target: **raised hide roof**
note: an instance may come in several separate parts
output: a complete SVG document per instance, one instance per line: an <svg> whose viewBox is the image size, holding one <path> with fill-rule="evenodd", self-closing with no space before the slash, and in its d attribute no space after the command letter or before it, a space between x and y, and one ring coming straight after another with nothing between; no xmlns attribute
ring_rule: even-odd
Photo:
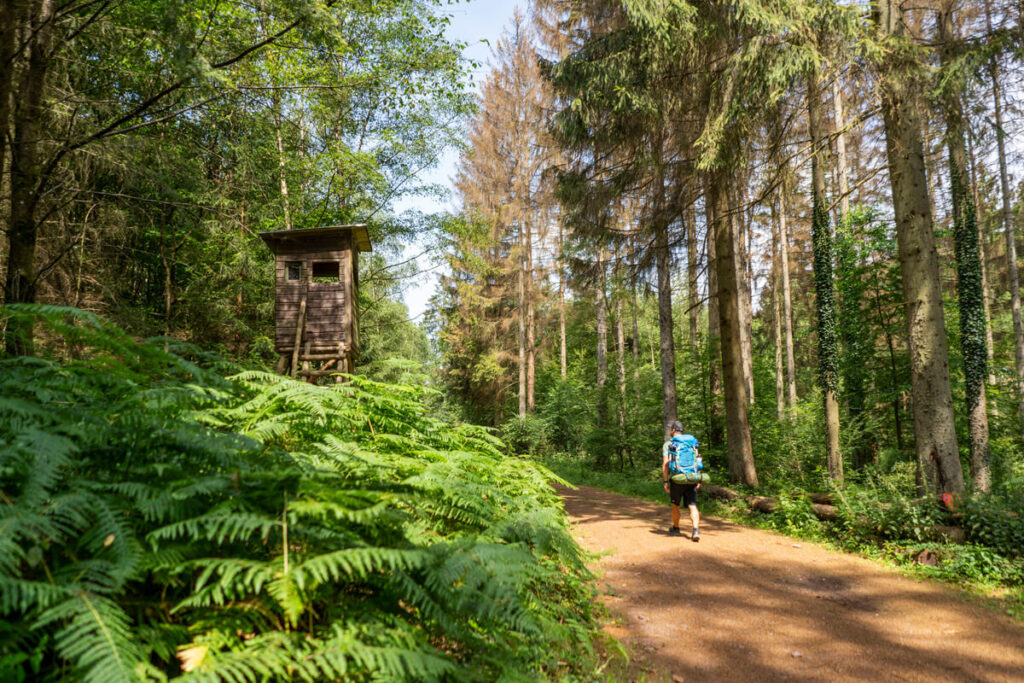
<svg viewBox="0 0 1024 683"><path fill-rule="evenodd" d="M298 241L313 238L327 238L351 234L353 243L357 250L363 252L373 251L368 235L365 224L353 224L351 225L329 226L301 229L268 231L260 232L259 235L272 249L276 250L277 245L286 241Z"/></svg>

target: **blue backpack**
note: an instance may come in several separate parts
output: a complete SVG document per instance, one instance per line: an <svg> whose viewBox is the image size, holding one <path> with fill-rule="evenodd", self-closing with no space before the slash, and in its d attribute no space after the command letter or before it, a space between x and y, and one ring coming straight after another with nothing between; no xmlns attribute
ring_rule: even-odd
<svg viewBox="0 0 1024 683"><path fill-rule="evenodd" d="M669 461L668 468L670 476L675 483L699 483L705 480L705 476L699 471L703 468L703 464L697 456L698 440L690 434L674 435L669 444Z"/></svg>

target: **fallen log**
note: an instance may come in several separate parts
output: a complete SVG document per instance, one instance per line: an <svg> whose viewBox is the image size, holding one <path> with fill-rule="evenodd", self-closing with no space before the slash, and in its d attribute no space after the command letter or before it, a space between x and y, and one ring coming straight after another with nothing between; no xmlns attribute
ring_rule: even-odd
<svg viewBox="0 0 1024 683"><path fill-rule="evenodd" d="M768 514L775 512L778 506L778 502L777 499L758 496L747 496L747 501L751 508L760 512Z"/></svg>
<svg viewBox="0 0 1024 683"><path fill-rule="evenodd" d="M702 485L702 490L707 494L714 498L721 500L735 500L741 498L740 494L730 489L724 487L708 484Z"/></svg>
<svg viewBox="0 0 1024 683"><path fill-rule="evenodd" d="M771 514L778 510L779 504L777 498L746 495L722 486L704 484L701 489L708 495L716 499L729 501L742 500L748 504L751 509L766 514ZM803 495L811 501L811 509L819 520L830 522L838 519L837 507L833 503L833 494L819 493L804 493ZM933 526L928 529L926 534L929 540L959 544L966 543L966 534L964 528L957 526ZM891 506L887 503L880 503L879 507L885 509ZM962 517L962 514L954 514L954 517ZM867 525L868 520L864 518L862 522Z"/></svg>
<svg viewBox="0 0 1024 683"><path fill-rule="evenodd" d="M816 503L812 503L812 510L818 519L825 521L835 521L838 516L835 505Z"/></svg>

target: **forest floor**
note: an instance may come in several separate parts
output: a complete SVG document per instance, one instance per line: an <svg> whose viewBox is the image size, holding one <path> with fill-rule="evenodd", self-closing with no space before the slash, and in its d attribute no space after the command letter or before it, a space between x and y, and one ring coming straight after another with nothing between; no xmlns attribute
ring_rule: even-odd
<svg viewBox="0 0 1024 683"><path fill-rule="evenodd" d="M669 507L586 487L560 490L577 539L587 550L602 555L593 567L600 593L616 622L605 629L625 646L632 658L627 677L631 680L660 681L1024 681L1024 624L997 612L981 598L936 582L911 578L870 560L715 518L702 518L700 543L691 543L688 514L683 514L683 536L668 536Z"/></svg>

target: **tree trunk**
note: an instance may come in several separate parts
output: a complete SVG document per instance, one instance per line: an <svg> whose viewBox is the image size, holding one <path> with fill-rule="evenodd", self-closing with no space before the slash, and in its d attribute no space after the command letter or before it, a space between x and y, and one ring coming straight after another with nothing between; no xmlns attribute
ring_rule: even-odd
<svg viewBox="0 0 1024 683"><path fill-rule="evenodd" d="M946 139L949 155L950 188L952 197L954 245L957 270L957 285L960 315L960 332L965 378L965 397L968 419L971 470L975 489L988 492L991 482L986 390L987 360L985 330L984 292L982 286L976 211L970 191L963 116L958 92L948 87L943 95L943 110L947 131ZM953 24L953 4L947 0L943 5L938 21L942 66L947 67L957 56Z"/></svg>
<svg viewBox="0 0 1024 683"><path fill-rule="evenodd" d="M987 272L988 268L988 254L986 240L981 233L982 227L979 223L978 228L978 243L985 323L986 355L988 373L987 384L996 385L994 370L994 345L990 301L991 303L991 291ZM969 124L965 128L970 174L971 197L977 212L979 205L979 195L977 181L977 165L974 150L974 135ZM966 111L966 107L961 103L961 111ZM997 414L993 404L993 413Z"/></svg>
<svg viewBox="0 0 1024 683"><path fill-rule="evenodd" d="M808 118L812 150L811 158L812 174L812 233L817 312L818 334L819 380L822 388L826 429L826 463L831 480L841 482L843 478L843 464L839 446L838 372L838 345L833 274L833 244L825 190L824 160L825 142L817 72L812 69L807 80Z"/></svg>
<svg viewBox="0 0 1024 683"><path fill-rule="evenodd" d="M1005 146L1005 136L999 66L994 55L989 62L989 73L992 84L995 126L999 164L1000 184L1002 199L1002 220L1006 242L1009 282L1010 286L1018 399L1018 414L1022 425L1024 425L1024 324L1022 320L1019 278L1016 252L1015 229L1011 205L1011 192L1009 184ZM990 3L986 0L985 7L988 32L992 33Z"/></svg>
<svg viewBox="0 0 1024 683"><path fill-rule="evenodd" d="M532 248L532 228L525 215L523 221L525 256L525 277L526 331L526 413L533 413L535 409L535 361L536 357L534 275Z"/></svg>
<svg viewBox="0 0 1024 683"><path fill-rule="evenodd" d="M747 251L747 226L742 208L741 194L735 184L737 179L733 177L733 183L728 189L729 217L738 240L733 254L736 261L736 271L739 277L739 312L741 323L741 344L744 385L748 404L754 405L754 394L752 364L752 306Z"/></svg>
<svg viewBox="0 0 1024 683"><path fill-rule="evenodd" d="M692 201L688 201L685 216L684 226L686 230L688 281L687 280L688 290L689 343L694 357L699 357L699 319L702 308L699 298L698 282L699 278L699 265L697 255L697 238L696 207Z"/></svg>
<svg viewBox="0 0 1024 683"><path fill-rule="evenodd" d="M785 177L784 173L779 195L779 226L782 288L783 304L783 325L785 341L786 361L786 380L789 406L794 407L798 401L796 392L792 307L788 253L788 231Z"/></svg>
<svg viewBox="0 0 1024 683"><path fill-rule="evenodd" d="M653 219L655 257L658 285L658 301L660 344L660 360L662 384L663 425L667 439L671 434L667 427L677 418L677 404L674 343L671 286L671 273L668 228L669 220L664 205L664 171L660 165L654 190Z"/></svg>
<svg viewBox="0 0 1024 683"><path fill-rule="evenodd" d="M920 84L916 79L917 65L910 60L905 50L887 51L879 64L881 100L886 136L886 145L896 224L911 366L915 445L922 489L962 494L964 489L963 473L960 464L950 386L947 348L938 261L923 153ZM881 0L877 6L875 19L884 40L903 40L906 30L898 0Z"/></svg>
<svg viewBox="0 0 1024 683"><path fill-rule="evenodd" d="M558 246L559 252L557 261L558 273L559 311L560 375L561 379L565 381L567 374L566 322L565 311L565 278L563 258L563 242L564 238L562 221L559 219Z"/></svg>
<svg viewBox="0 0 1024 683"><path fill-rule="evenodd" d="M616 319L617 371L619 402L618 409L620 469L622 469L625 449L626 401L626 379L624 325L623 320L622 291L616 293Z"/></svg>
<svg viewBox="0 0 1024 683"><path fill-rule="evenodd" d="M777 418L780 423L785 419L785 387L781 317L781 280L780 273L781 267L779 255L780 244L779 235L778 213L774 201L771 206L773 232L772 251L772 271L773 337L775 352L775 372L776 386Z"/></svg>
<svg viewBox="0 0 1024 683"><path fill-rule="evenodd" d="M832 89L835 121L837 174L839 195L840 219L838 223L842 225L848 220L850 207L849 200L849 183L848 164L845 139L845 120L841 86L838 72L832 84Z"/></svg>
<svg viewBox="0 0 1024 683"><path fill-rule="evenodd" d="M11 93L16 77L16 56L18 51L19 31L23 17L19 16L17 3L10 0L0 3L0 196L4 196L7 190L4 178L8 177L7 158L7 135L10 127L11 101ZM9 215L5 207L0 207L0 227L6 234Z"/></svg>
<svg viewBox="0 0 1024 683"><path fill-rule="evenodd" d="M518 335L517 339L518 345L518 418L524 418L527 414L527 342L526 327L527 323L526 300L526 282L525 235L522 222L519 222L518 247L517 254L519 259L518 278Z"/></svg>
<svg viewBox="0 0 1024 683"><path fill-rule="evenodd" d="M732 481L756 486L758 482L752 452L743 365L742 336L743 322L740 309L742 274L737 270L738 262L735 252L739 238L735 229L735 222L731 218L724 184L727 180L720 171L707 186L713 208L718 288L718 305L720 326L723 382L726 412L727 448L729 472Z"/></svg>
<svg viewBox="0 0 1024 683"><path fill-rule="evenodd" d="M35 0L28 5L20 33L24 38L21 50L25 63L10 113L11 133L10 186L10 221L8 229L8 258L5 282L5 303L34 303L36 298L37 278L35 263L38 229L36 214L41 188L41 170L39 142L45 122L43 103L43 94L51 59L54 5L53 0ZM28 319L9 322L6 338L6 352L11 355L32 354L34 325ZM10 66L4 64L4 70L14 74ZM5 137L8 133L7 129L0 131Z"/></svg>
<svg viewBox="0 0 1024 683"><path fill-rule="evenodd" d="M596 357L597 373L596 379L598 395L597 428L606 427L606 404L604 392L607 376L607 311L605 289L606 285L604 257L603 248L598 248L597 257L596 297L597 341Z"/></svg>
<svg viewBox="0 0 1024 683"><path fill-rule="evenodd" d="M286 173L286 159L283 145L281 104L279 95L275 92L273 97L275 138L278 155L279 182L283 216L285 229L290 230L294 228L291 217L288 187Z"/></svg>
<svg viewBox="0 0 1024 683"><path fill-rule="evenodd" d="M708 437L709 445L718 445L723 442L722 423L719 398L722 394L722 364L720 359L721 337L721 330L719 314L718 279L716 241L716 229L717 225L715 207L712 201L710 185L705 186L705 196L706 231L708 262L707 277L708 329L707 355L709 360L708 379L710 397L708 415Z"/></svg>

